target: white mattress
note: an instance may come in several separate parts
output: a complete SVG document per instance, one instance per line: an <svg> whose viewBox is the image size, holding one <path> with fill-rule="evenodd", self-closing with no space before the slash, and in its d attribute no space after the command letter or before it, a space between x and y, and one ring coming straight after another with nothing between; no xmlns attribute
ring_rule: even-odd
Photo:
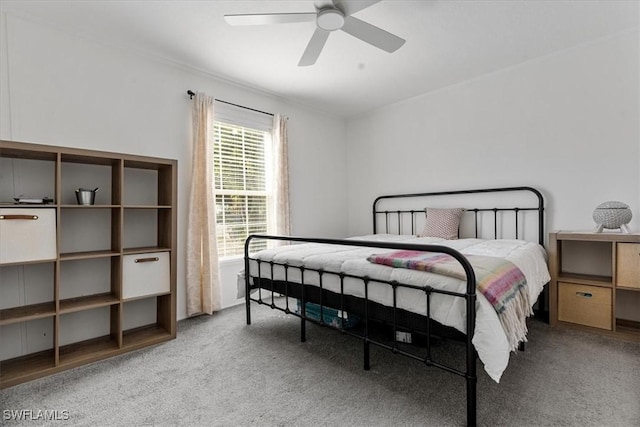
<svg viewBox="0 0 640 427"><path fill-rule="evenodd" d="M316 244L309 243L285 246L265 250L253 255L257 259L316 269L322 268L326 271L340 272L382 280L395 280L401 283L449 290L462 293L466 292L466 281L425 272L370 263L366 258L372 254L389 253L390 249ZM419 244L436 244L453 248L466 255L481 255L502 257L514 263L526 276L531 304L535 303L544 286L550 279L546 261L546 253L540 244L518 240L492 240L470 239L450 240L381 234L351 238L357 240ZM510 349L507 338L494 309L481 293L477 293L476 325L473 343L488 375L497 383L509 362ZM465 302L463 298L432 294L431 316L434 320L466 333L465 314ZM425 292L407 288L399 288L397 294L397 307L423 315L427 312ZM391 306L393 295L391 286L373 281L369 285L369 300ZM344 287L345 294L364 297L364 286L362 280L345 278ZM340 282L338 276L325 274L323 278L323 288L340 293ZM305 271L304 280L306 284L319 285L318 273ZM300 270L289 267L288 278L290 282L300 282ZM274 266L273 279L284 280L284 267ZM258 276L257 262L252 261L250 265L251 276ZM263 266L260 276L271 279L271 269ZM238 281L239 297L244 296L244 282Z"/></svg>

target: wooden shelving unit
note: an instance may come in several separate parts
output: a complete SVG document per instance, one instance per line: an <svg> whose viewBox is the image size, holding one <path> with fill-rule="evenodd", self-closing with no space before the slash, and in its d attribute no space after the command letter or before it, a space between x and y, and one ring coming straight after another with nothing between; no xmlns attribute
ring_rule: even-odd
<svg viewBox="0 0 640 427"><path fill-rule="evenodd" d="M554 325L574 328L633 341L640 342L640 322L638 318L640 306L640 233L629 234L610 232L599 233L581 232L554 232L549 235L549 263L552 279L550 285L550 323ZM630 314L636 318L629 319Z"/></svg>
<svg viewBox="0 0 640 427"><path fill-rule="evenodd" d="M53 195L54 203L46 205L12 205L6 194L0 194L1 209L55 210L56 258L0 263L3 292L9 295L25 294L26 298L3 298L0 302L0 338L11 356L0 358L0 389L50 374L172 339L176 337L176 266L177 162L173 160L7 141L0 141L0 161L9 162L21 171L20 180L31 180L29 188L42 189L42 193L33 196ZM94 205L78 205L75 200L75 188L87 188L87 181L100 188ZM140 272L123 271L125 257L167 252L168 257L158 255L149 262L140 262ZM150 286L150 291L145 294L147 272L158 268L169 272L160 276L161 286ZM32 273L26 274L29 269L37 269L40 297L29 297L37 291L23 292ZM30 326L40 331L38 343L23 343ZM126 289L142 287L142 295L127 299L123 297ZM151 309L139 314L140 302ZM94 271L95 263L99 263L100 271ZM25 234L24 239L36 238ZM17 245L21 242L3 242Z"/></svg>

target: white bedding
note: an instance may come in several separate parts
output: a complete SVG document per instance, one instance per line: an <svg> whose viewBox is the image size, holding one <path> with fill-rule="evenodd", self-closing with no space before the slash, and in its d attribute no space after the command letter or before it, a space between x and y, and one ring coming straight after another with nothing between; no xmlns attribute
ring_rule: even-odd
<svg viewBox="0 0 640 427"><path fill-rule="evenodd" d="M462 293L466 292L466 281L425 272L369 263L366 259L371 254L389 253L390 249L338 245L310 244L284 246L265 250L253 255L257 259L316 269L322 268L326 271L340 272L382 280L396 280L401 283L449 290ZM480 255L502 257L514 263L526 276L531 304L535 303L544 286L550 279L546 261L546 252L539 244L520 240L490 240L472 239L446 240L438 238L423 238L412 236L379 234L351 238L357 240L419 244L434 244L451 247L466 255ZM494 309L481 293L477 293L476 325L473 343L488 375L498 383L508 363L510 350L507 338ZM465 316L465 302L463 298L432 294L431 315L434 320L466 333ZM426 298L424 292L400 287L397 293L397 307L423 315L426 311ZM369 300L392 306L392 287L372 281L369 285ZM364 298L364 286L362 280L345 278L344 293ZM325 274L323 278L323 288L340 293L340 281L336 275ZM319 285L318 273L305 271L305 284ZM300 283L300 271L291 267L288 271L288 281ZM274 279L284 280L284 267L274 266ZM252 261L250 265L251 276L258 276L257 262ZM244 297L244 281L238 280L238 297ZM271 279L271 270L263 266L260 276Z"/></svg>

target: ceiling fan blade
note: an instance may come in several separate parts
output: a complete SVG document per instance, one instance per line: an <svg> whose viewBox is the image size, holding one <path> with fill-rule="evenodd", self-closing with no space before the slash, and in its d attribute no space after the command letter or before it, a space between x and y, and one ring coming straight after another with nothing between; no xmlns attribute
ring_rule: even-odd
<svg viewBox="0 0 640 427"><path fill-rule="evenodd" d="M402 46L405 42L405 40L380 28L351 16L347 16L345 20L342 30L353 36L390 53L394 52Z"/></svg>
<svg viewBox="0 0 640 427"><path fill-rule="evenodd" d="M317 13L314 12L310 13L280 13L258 14L235 14L225 15L224 18L227 23L234 26L245 25L263 25L289 23L310 22L316 20Z"/></svg>
<svg viewBox="0 0 640 427"><path fill-rule="evenodd" d="M333 2L335 6L342 10L346 15L350 15L369 7L381 1L382 0L334 0Z"/></svg>
<svg viewBox="0 0 640 427"><path fill-rule="evenodd" d="M317 28L311 38L297 66L309 66L314 64L319 56L329 36L330 32Z"/></svg>

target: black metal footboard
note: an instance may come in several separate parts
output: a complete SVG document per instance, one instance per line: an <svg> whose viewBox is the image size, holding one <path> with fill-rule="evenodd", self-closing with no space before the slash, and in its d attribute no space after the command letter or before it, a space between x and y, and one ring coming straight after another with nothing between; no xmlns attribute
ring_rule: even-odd
<svg viewBox="0 0 640 427"><path fill-rule="evenodd" d="M467 259L457 251L448 247L436 245L425 245L367 241L261 235L252 235L247 238L245 245L245 271L246 317L247 324L251 324L251 301L265 305L300 318L301 324L300 336L302 342L306 341L306 321L332 327L363 341L364 370L370 369L370 344L375 345L393 352L419 361L465 378L466 390L467 425L476 425L476 352L472 342L475 330L476 306L476 278L472 267ZM250 246L253 240L261 239L302 243L314 243L399 250L412 250L445 253L451 255L462 265L467 277L466 292L460 293L437 289L427 286L423 287L391 281L381 280L338 272L261 260L250 255ZM386 309L390 310L387 321L392 328L394 338L399 328L405 327L406 312L397 306L397 293L399 288L411 288L424 293L426 300L426 312L421 315L424 320L424 335L426 339L426 356L421 356L404 350L394 341L390 344L375 338L371 332L370 324L374 319L371 308L379 304L369 299L369 289L372 282L392 287L393 303ZM432 330L431 301L434 294L447 295L464 299L466 308L466 335L464 340L466 365L464 370L433 359L431 350ZM336 326L323 322L323 310L329 307L339 310L339 313L351 312L361 316L364 325L364 329L354 330L343 328L343 321ZM364 296L354 297L344 292L345 279L355 279L363 282ZM340 292L323 289L323 280L331 275L339 280ZM306 302L312 302L320 305L320 314L319 321L306 315ZM292 310L289 306L289 297L301 300L300 310ZM275 304L275 293L286 296L284 308ZM311 284L305 281L305 274L313 273L318 279L318 284ZM289 280L290 272L295 269L300 280L295 282ZM284 277L280 278L274 276L274 268L284 269ZM256 265L257 273L253 277L250 269L252 261ZM262 289L269 291L269 296L263 300ZM258 297L251 294L254 289Z"/></svg>

